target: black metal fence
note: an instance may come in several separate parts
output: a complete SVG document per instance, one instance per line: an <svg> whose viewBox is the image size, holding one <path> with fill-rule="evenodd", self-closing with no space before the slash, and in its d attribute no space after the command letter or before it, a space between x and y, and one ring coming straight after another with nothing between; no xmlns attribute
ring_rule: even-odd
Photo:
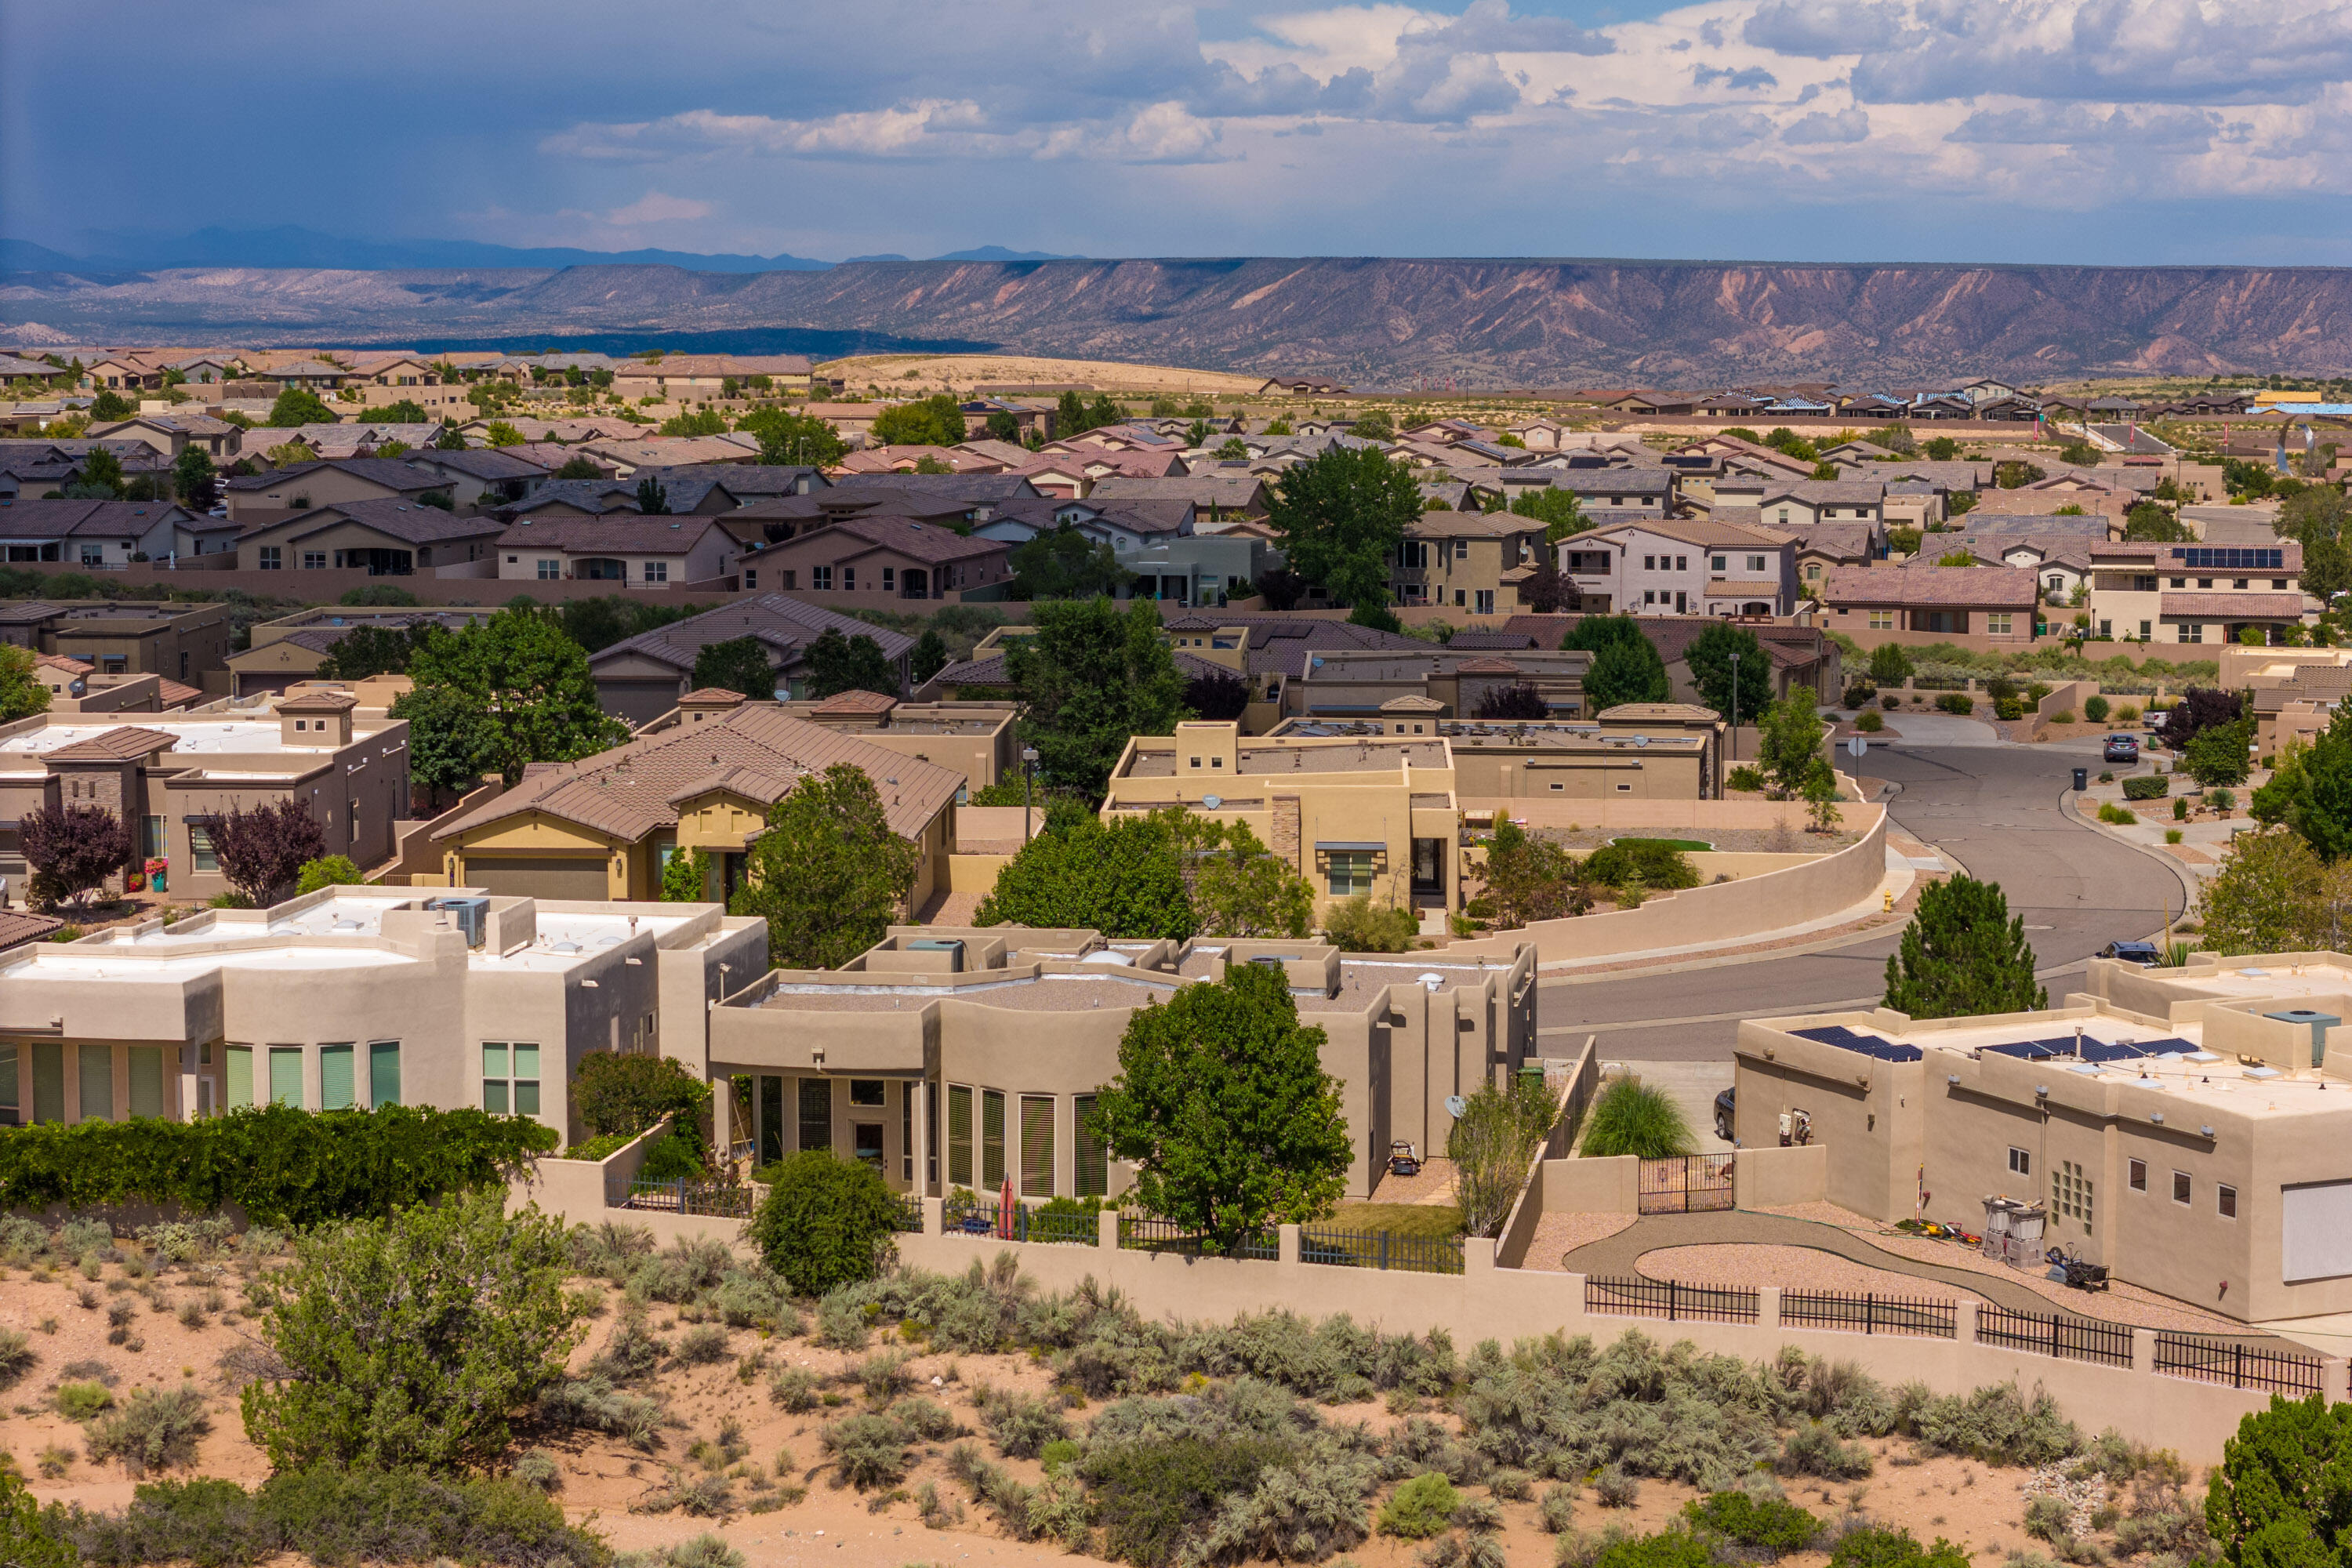
<svg viewBox="0 0 2352 1568"><path fill-rule="evenodd" d="M755 1187L741 1184L694 1182L684 1179L653 1180L640 1178L630 1181L617 1201L608 1193L608 1206L627 1209L660 1211L692 1216L744 1219L751 1218L760 1194Z"/></svg>
<svg viewBox="0 0 2352 1568"><path fill-rule="evenodd" d="M1734 1207L1733 1176L1735 1154L1700 1154L1639 1161L1637 1207L1639 1214L1649 1215L1727 1211Z"/></svg>
<svg viewBox="0 0 2352 1568"><path fill-rule="evenodd" d="M903 1233L920 1233L923 1227L923 1199L918 1194L899 1194L897 1200L897 1211L895 1216L895 1229Z"/></svg>
<svg viewBox="0 0 2352 1568"><path fill-rule="evenodd" d="M1301 1261L1324 1265L1451 1275L1461 1275L1465 1270L1463 1243L1459 1237L1423 1237L1381 1231L1355 1231L1309 1226L1301 1229Z"/></svg>
<svg viewBox="0 0 2352 1568"><path fill-rule="evenodd" d="M1122 1249L1174 1253L1185 1256L1222 1256L1255 1260L1276 1260L1278 1257L1277 1234L1271 1228L1244 1236L1229 1249L1219 1255L1202 1235L1178 1221L1147 1216L1121 1215L1118 1223L1118 1245Z"/></svg>
<svg viewBox="0 0 2352 1568"><path fill-rule="evenodd" d="M1977 1309L1977 1342L2030 1352L2126 1369L2132 1364L2133 1333L2129 1326L2095 1322L2060 1315L2011 1311L1989 1302Z"/></svg>
<svg viewBox="0 0 2352 1568"><path fill-rule="evenodd" d="M2167 1375L2222 1384L2240 1389L2254 1389L2293 1395L2308 1395L2321 1391L2322 1363L2319 1357L2250 1347L2245 1343L2161 1331L2155 1335L2154 1371Z"/></svg>
<svg viewBox="0 0 2352 1568"><path fill-rule="evenodd" d="M1783 1327L1801 1327L1874 1334L1906 1335L1950 1339L1956 1336L1957 1305L1956 1301L1834 1292L1783 1290L1780 1319Z"/></svg>
<svg viewBox="0 0 2352 1568"><path fill-rule="evenodd" d="M1586 1311L1608 1315L1656 1317L1675 1321L1755 1323L1759 1321L1759 1291L1748 1288L1693 1286L1672 1280L1657 1281L1636 1278L1587 1277L1584 1289Z"/></svg>
<svg viewBox="0 0 2352 1568"><path fill-rule="evenodd" d="M1015 1203L1007 1210L993 1199L951 1198L943 1205L943 1232L947 1235L1048 1244L1097 1246L1099 1239L1098 1215L1091 1212L1051 1211Z"/></svg>

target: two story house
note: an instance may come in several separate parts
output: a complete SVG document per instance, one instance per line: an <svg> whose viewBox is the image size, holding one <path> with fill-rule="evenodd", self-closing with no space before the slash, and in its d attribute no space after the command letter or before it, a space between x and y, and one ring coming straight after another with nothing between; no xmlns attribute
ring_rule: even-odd
<svg viewBox="0 0 2352 1568"><path fill-rule="evenodd" d="M1582 612L1645 615L1784 616L1791 613L1799 594L1795 537L1766 526L1705 519L1661 519L1615 523L1568 537L1557 546L1564 587Z"/></svg>
<svg viewBox="0 0 2352 1568"><path fill-rule="evenodd" d="M1392 558L1391 595L1399 604L1408 605L1442 605L1481 616L1513 613L1521 608L1520 587L1546 550L1544 521L1508 512L1486 513L1433 510L1405 527L1405 538Z"/></svg>
<svg viewBox="0 0 2352 1568"><path fill-rule="evenodd" d="M2249 627L2259 630L2266 641L2277 641L2288 627L2315 620L2319 605L2302 592L2303 547L2298 541L2282 538L2266 544L2237 546L2111 541L2090 544L2090 609L2095 633L2121 639L2192 644L2234 644Z"/></svg>

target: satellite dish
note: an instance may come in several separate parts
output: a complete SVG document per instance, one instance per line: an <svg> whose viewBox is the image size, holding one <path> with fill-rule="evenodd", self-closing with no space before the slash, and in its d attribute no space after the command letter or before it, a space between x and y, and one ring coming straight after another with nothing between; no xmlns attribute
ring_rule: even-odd
<svg viewBox="0 0 2352 1568"><path fill-rule="evenodd" d="M1466 1106L1466 1100L1461 1095L1453 1095L1447 1097L1444 1102L1445 1108L1450 1116L1458 1119L1463 1115Z"/></svg>
<svg viewBox="0 0 2352 1568"><path fill-rule="evenodd" d="M1222 797L1214 794L1202 796L1202 804L1205 808L1213 811L1218 809L1222 804Z"/></svg>

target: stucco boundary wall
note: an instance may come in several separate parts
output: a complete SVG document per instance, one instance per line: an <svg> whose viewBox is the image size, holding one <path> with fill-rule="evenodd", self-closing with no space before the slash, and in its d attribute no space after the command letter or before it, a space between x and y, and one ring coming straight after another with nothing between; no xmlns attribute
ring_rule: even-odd
<svg viewBox="0 0 2352 1568"><path fill-rule="evenodd" d="M1599 1086L1597 1036L1589 1034L1581 1050L1561 1079L1553 1124L1542 1145L1533 1152L1512 1209L1500 1229L1496 1254L1514 1265L1524 1256L1545 1210L1539 1184L1541 1173L1547 1162L1566 1161Z"/></svg>
<svg viewBox="0 0 2352 1568"><path fill-rule="evenodd" d="M1882 806L1849 799L1840 803L1845 826L1864 827L1857 842L1811 861L1726 883L1708 884L1651 899L1637 909L1568 918L1450 945L1448 953L1508 958L1521 941L1535 943L1539 965L1719 942L1751 942L1776 931L1836 916L1870 898L1885 879L1885 812ZM1492 808L1538 828L1575 823L1667 836L1683 831L1703 837L1708 828L1767 828L1784 822L1801 833L1807 816L1801 804L1736 801L1665 802L1464 800L1464 810Z"/></svg>
<svg viewBox="0 0 2352 1568"><path fill-rule="evenodd" d="M600 1162L569 1160L551 1155L533 1160L529 1170L510 1179L507 1205L509 1213L534 1203L541 1212L576 1225L595 1225L608 1221L646 1227L659 1246L683 1239L713 1238L732 1246L745 1229L745 1221L609 1206L607 1194L636 1178L657 1139L668 1133L671 1119L667 1116L648 1131Z"/></svg>
<svg viewBox="0 0 2352 1568"><path fill-rule="evenodd" d="M2036 705L2034 732L2038 739L2042 729L2057 712L2069 711L2082 719L2082 706L2088 698L2100 694L2100 685L2096 679L2079 679L2059 683Z"/></svg>

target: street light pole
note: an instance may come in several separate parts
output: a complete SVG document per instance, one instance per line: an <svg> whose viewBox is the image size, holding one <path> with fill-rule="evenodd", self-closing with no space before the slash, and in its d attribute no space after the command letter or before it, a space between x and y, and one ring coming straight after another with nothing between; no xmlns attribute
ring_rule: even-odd
<svg viewBox="0 0 2352 1568"><path fill-rule="evenodd" d="M1032 835L1033 811L1032 800L1034 765L1038 759L1038 752L1033 747L1024 747L1021 753L1024 777L1024 846L1031 841Z"/></svg>
<svg viewBox="0 0 2352 1568"><path fill-rule="evenodd" d="M1737 763L1737 735L1739 689L1738 678L1738 654L1735 650L1728 655L1731 676L1731 703L1729 743L1730 761Z"/></svg>

